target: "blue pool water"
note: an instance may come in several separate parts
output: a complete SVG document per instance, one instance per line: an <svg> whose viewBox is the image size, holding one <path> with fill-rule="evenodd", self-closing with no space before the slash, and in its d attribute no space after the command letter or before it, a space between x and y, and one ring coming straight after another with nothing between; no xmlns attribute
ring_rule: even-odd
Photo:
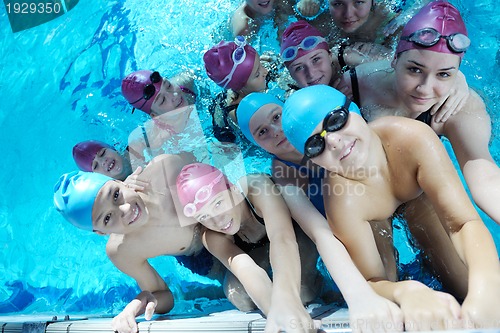
<svg viewBox="0 0 500 333"><path fill-rule="evenodd" d="M76 169L70 153L74 143L92 138L122 146L126 145L128 134L145 119L139 112L132 114L120 91L121 78L133 70L145 68L155 69L168 77L186 69L193 70L200 78L200 90L216 92L221 90L206 78L201 60L204 52L221 37L220 27L240 1L205 0L105 1L81 0L73 10L51 22L15 34L11 32L4 6L0 10L1 47L0 56L0 85L2 93L0 115L0 137L5 154L0 175L0 246L0 313L12 312L27 313L41 312L58 313L79 312L109 314L118 312L137 292L135 282L117 270L107 258L104 251L106 238L78 230L64 221L52 206L52 187L62 173ZM467 23L473 44L461 67L472 86L483 92L493 121L492 152L499 163L500 89L496 76L500 68L500 57L498 53L500 16L493 0L471 2L462 0L457 3ZM193 299L197 290L209 299L218 298L217 284L192 274L172 258L155 258L152 263L173 289L177 298ZM271 31L261 39L261 52L278 46ZM499 228L490 220L485 221L500 246ZM199 113L206 120L208 111L202 108ZM178 312L193 308L192 303Z"/></svg>

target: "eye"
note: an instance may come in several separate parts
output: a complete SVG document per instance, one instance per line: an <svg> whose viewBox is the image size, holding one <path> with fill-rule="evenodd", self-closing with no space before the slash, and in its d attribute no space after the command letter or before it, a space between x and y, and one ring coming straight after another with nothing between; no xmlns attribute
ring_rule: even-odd
<svg viewBox="0 0 500 333"><path fill-rule="evenodd" d="M165 96L162 95L161 97L161 101L159 105L161 105L159 106L163 105L163 103L164 103L166 99Z"/></svg>
<svg viewBox="0 0 500 333"><path fill-rule="evenodd" d="M208 217L209 216L205 214L200 216L196 219L200 222L204 222Z"/></svg>
<svg viewBox="0 0 500 333"><path fill-rule="evenodd" d="M97 161L93 161L92 166L92 171L93 171L95 172L98 167L98 163Z"/></svg>
<svg viewBox="0 0 500 333"><path fill-rule="evenodd" d="M104 156L106 152L106 148L104 148L100 150L98 154L99 158L100 157Z"/></svg>
<svg viewBox="0 0 500 333"><path fill-rule="evenodd" d="M109 222L111 218L111 213L110 213L105 216L103 222L104 220L104 225L106 226Z"/></svg>
<svg viewBox="0 0 500 333"><path fill-rule="evenodd" d="M258 135L259 137L265 135L268 131L268 129L266 128L262 128L258 133Z"/></svg>
<svg viewBox="0 0 500 333"><path fill-rule="evenodd" d="M113 200L116 201L117 201L120 195L120 191L118 188L113 194Z"/></svg>
<svg viewBox="0 0 500 333"><path fill-rule="evenodd" d="M273 118L273 122L276 122L280 120L281 116L281 115L282 114L278 113L274 115Z"/></svg>
<svg viewBox="0 0 500 333"><path fill-rule="evenodd" d="M439 72L437 75L438 77L443 78L448 78L452 76L452 74L448 72Z"/></svg>
<svg viewBox="0 0 500 333"><path fill-rule="evenodd" d="M412 73L422 73L422 70L420 68L413 66L412 67L408 67L408 71Z"/></svg>

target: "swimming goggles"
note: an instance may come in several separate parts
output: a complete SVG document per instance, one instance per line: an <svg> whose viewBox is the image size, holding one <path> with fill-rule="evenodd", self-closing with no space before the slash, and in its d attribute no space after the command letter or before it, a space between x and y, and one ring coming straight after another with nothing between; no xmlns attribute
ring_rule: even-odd
<svg viewBox="0 0 500 333"><path fill-rule="evenodd" d="M470 39L465 35L461 33L457 33L446 36L440 34L436 29L432 28L424 28L414 32L408 36L401 37L401 40L409 41L423 47L429 47L433 46L437 44L441 38L445 39L450 50L457 53L461 53L467 50L471 43Z"/></svg>
<svg viewBox="0 0 500 333"><path fill-rule="evenodd" d="M308 158L313 158L318 156L324 152L325 146L325 137L328 132L333 132L341 130L346 124L348 120L349 116L349 108L351 101L347 97L344 105L331 111L326 115L324 119L321 133L315 134L308 138L304 145L304 155Z"/></svg>
<svg viewBox="0 0 500 333"><path fill-rule="evenodd" d="M246 52L244 48L247 44L245 38L242 36L236 36L234 42L237 46L237 48L233 51L232 56L233 66L231 70L227 76L219 82L217 83L219 86L224 83L223 88L226 89L227 85L231 82L233 75L238 65L239 65L245 61L246 57Z"/></svg>
<svg viewBox="0 0 500 333"><path fill-rule="evenodd" d="M158 71L153 71L155 72L151 73L150 78L151 83L144 86L143 90L143 94L139 99L135 101L130 103L132 105L138 102L143 99L145 99L144 100L143 104L137 109L142 109L142 108L146 103L146 102L154 96L156 92L156 88L155 88L154 84L159 82L163 79L162 78ZM135 106L132 111L132 113L136 110Z"/></svg>
<svg viewBox="0 0 500 333"><path fill-rule="evenodd" d="M285 49L281 54L282 59L285 61L291 61L295 59L297 57L299 49L306 50L306 51L311 50L315 48L321 43L326 41L323 37L317 36L309 36L305 38L304 38L300 44L296 46L290 46Z"/></svg>
<svg viewBox="0 0 500 333"><path fill-rule="evenodd" d="M197 204L205 202L211 197L213 188L222 179L223 175L221 172L211 183L200 188L196 193L194 199L195 199L193 203L189 203L185 205L183 211L185 216L190 217L194 216L196 214L197 210L196 206Z"/></svg>

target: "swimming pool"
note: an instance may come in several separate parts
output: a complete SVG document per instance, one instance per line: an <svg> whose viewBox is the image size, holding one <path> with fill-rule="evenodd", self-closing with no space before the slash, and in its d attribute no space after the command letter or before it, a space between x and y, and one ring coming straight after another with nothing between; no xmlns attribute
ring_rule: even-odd
<svg viewBox="0 0 500 333"><path fill-rule="evenodd" d="M71 312L116 313L137 293L135 282L117 270L108 260L104 251L106 238L80 231L64 221L52 206L52 187L61 174L76 168L71 156L72 145L82 140L93 139L126 145L128 134L144 119L140 112L132 114L120 91L121 78L133 70L145 68L155 69L169 77L185 69L193 69L200 78L202 90L221 91L203 74L202 53L217 41L212 36L221 36L220 26L239 1L223 1L159 0L146 3L137 1L100 1L80 0L76 7L63 16L40 26L14 34L10 30L4 6L0 11L1 49L2 108L0 112L1 138L6 152L0 179L3 189L0 202L0 313ZM492 0L471 2L454 0L466 20L473 44L465 57L462 68L472 86L483 92L493 121L492 152L500 163L500 87L494 73L500 71L500 58L498 54L500 14ZM205 296L216 298L217 294L213 283L192 275L171 258L163 257L152 261L180 298L187 291L205 287ZM260 40L263 51L277 46L270 33ZM500 228L487 219L487 224L495 237L496 245L500 245ZM202 118L207 116L206 110L201 110ZM177 311L187 311L187 307Z"/></svg>

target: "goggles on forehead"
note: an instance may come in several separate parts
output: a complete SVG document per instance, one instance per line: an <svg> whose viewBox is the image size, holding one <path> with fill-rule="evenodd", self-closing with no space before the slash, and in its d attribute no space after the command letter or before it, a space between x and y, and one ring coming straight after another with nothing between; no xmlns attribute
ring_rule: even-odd
<svg viewBox="0 0 500 333"><path fill-rule="evenodd" d="M308 138L304 145L304 155L308 158L313 158L318 156L324 152L325 146L325 137L328 132L333 132L341 130L346 124L348 120L349 116L349 108L351 101L347 97L345 103L342 107L339 107L329 112L325 117L323 121L322 132L315 134Z"/></svg>
<svg viewBox="0 0 500 333"><path fill-rule="evenodd" d="M195 215L197 211L196 205L200 203L206 202L212 195L212 191L214 186L220 182L224 174L220 173L213 181L206 185L200 188L196 193L194 198L194 202L185 205L183 210L185 217L191 217Z"/></svg>
<svg viewBox="0 0 500 333"><path fill-rule="evenodd" d="M135 101L130 103L132 105L138 102L143 99L145 99L144 100L143 104L137 109L142 109L142 108L146 103L149 100L155 95L156 91L154 84L160 82L162 78L158 71L153 71L155 72L151 73L150 78L151 83L144 86L143 90L143 94L139 99ZM132 113L135 111L136 107L134 107L132 111Z"/></svg>
<svg viewBox="0 0 500 333"><path fill-rule="evenodd" d="M237 45L237 48L233 51L232 56L233 66L231 70L227 76L219 82L217 83L219 86L223 84L225 85L221 86L225 89L226 89L227 85L231 82L233 75L236 70L237 66L244 62L246 58L246 52L244 47L247 45L245 38L242 36L236 36L234 43Z"/></svg>
<svg viewBox="0 0 500 333"><path fill-rule="evenodd" d="M401 40L410 41L417 45L424 47L429 47L433 46L437 44L441 38L446 40L449 49L456 53L461 53L467 50L471 43L470 39L465 35L461 33L457 33L446 36L440 34L436 29L432 28L424 28L414 32L408 36L401 37Z"/></svg>
<svg viewBox="0 0 500 333"><path fill-rule="evenodd" d="M315 48L321 43L326 41L323 37L317 36L309 36L305 38L304 38L300 44L296 46L290 46L283 50L281 54L282 59L285 61L291 61L295 59L297 57L299 49L305 50L306 51L311 50Z"/></svg>

